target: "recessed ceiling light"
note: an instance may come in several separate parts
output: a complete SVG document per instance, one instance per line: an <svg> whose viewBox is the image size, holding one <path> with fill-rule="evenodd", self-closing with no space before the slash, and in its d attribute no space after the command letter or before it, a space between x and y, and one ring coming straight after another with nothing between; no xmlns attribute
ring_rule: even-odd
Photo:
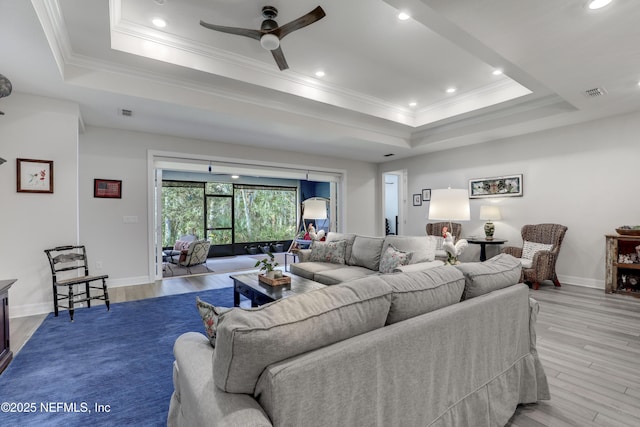
<svg viewBox="0 0 640 427"><path fill-rule="evenodd" d="M501 69L495 69L492 73L492 74L498 76L496 75L500 75L503 74L503 70Z"/></svg>
<svg viewBox="0 0 640 427"><path fill-rule="evenodd" d="M410 15L405 12L400 12L397 16L399 20L404 21L410 19Z"/></svg>
<svg viewBox="0 0 640 427"><path fill-rule="evenodd" d="M447 91L445 92L450 93L454 93L456 92L456 88L452 87L449 88L445 90Z"/></svg>
<svg viewBox="0 0 640 427"><path fill-rule="evenodd" d="M594 10L602 8L608 5L613 0L591 0L588 4L588 8L592 10Z"/></svg>
<svg viewBox="0 0 640 427"><path fill-rule="evenodd" d="M315 72L315 76L318 77L323 77L325 76L325 72L321 70L319 70Z"/></svg>
<svg viewBox="0 0 640 427"><path fill-rule="evenodd" d="M155 17L157 18L153 18L152 21L153 25L154 25L159 28L163 28L167 25L165 20L161 18Z"/></svg>
<svg viewBox="0 0 640 427"><path fill-rule="evenodd" d="M231 178L234 179L238 179L239 177L239 175L231 175Z"/></svg>
<svg viewBox="0 0 640 427"><path fill-rule="evenodd" d="M410 108L411 107L413 107L417 106L417 102L413 101L409 103Z"/></svg>

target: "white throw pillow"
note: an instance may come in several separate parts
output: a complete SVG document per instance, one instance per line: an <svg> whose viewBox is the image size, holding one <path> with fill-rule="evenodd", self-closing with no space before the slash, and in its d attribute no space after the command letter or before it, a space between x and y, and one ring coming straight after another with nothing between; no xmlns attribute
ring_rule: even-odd
<svg viewBox="0 0 640 427"><path fill-rule="evenodd" d="M539 251L550 251L554 245L550 244L545 244L527 241L525 240L523 245L522 256L523 259L533 260L535 253Z"/></svg>

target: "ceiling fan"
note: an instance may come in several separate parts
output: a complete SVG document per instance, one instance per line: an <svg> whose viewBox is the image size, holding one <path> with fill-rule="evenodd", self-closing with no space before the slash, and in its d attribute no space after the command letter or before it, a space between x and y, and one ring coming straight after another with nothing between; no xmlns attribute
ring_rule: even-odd
<svg viewBox="0 0 640 427"><path fill-rule="evenodd" d="M277 22L274 20L277 16L278 12L276 8L272 6L264 6L262 9L262 16L266 19L262 22L260 30L231 27L216 25L207 23L201 20L199 25L212 30L248 37L260 41L262 47L267 50L270 50L280 70L284 70L289 68L280 45L280 40L292 32L307 26L321 19L326 15L323 9L319 6L310 12L282 26L278 26Z"/></svg>

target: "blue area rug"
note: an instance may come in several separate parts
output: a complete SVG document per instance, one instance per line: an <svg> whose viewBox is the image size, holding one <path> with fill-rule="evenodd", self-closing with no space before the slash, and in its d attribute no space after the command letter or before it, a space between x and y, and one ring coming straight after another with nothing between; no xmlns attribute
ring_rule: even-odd
<svg viewBox="0 0 640 427"><path fill-rule="evenodd" d="M57 318L50 314L0 377L0 426L6 426L161 426L165 425L173 386L172 380L173 344L178 336L187 331L205 332L195 304L196 296L215 305L226 307L233 307L233 288L226 288L116 304L112 304L109 313L103 305L76 310L73 323L69 321L68 313L63 310Z"/></svg>

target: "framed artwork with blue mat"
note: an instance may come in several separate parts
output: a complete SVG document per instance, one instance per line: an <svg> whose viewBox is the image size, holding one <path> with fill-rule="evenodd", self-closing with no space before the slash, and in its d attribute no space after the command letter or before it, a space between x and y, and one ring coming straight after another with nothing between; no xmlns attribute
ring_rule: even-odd
<svg viewBox="0 0 640 427"><path fill-rule="evenodd" d="M172 390L173 343L178 336L189 331L205 332L196 304L196 297L221 307L233 307L233 287L219 289L113 304L109 312L98 307L76 310L75 321L70 323L67 318L49 315L0 377L0 394L3 406L0 415L0 426L111 426L116 425L165 426Z"/></svg>

